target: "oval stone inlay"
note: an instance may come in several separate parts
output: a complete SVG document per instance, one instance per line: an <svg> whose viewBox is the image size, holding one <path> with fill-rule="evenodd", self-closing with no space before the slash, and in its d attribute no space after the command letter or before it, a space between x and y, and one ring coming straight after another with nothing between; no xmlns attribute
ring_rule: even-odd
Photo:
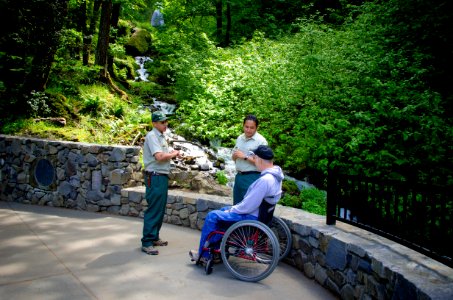
<svg viewBox="0 0 453 300"><path fill-rule="evenodd" d="M54 179L55 175L55 171L53 166L49 160L45 159L40 159L36 165L35 172L35 179L39 184L43 186L47 186L51 185Z"/></svg>

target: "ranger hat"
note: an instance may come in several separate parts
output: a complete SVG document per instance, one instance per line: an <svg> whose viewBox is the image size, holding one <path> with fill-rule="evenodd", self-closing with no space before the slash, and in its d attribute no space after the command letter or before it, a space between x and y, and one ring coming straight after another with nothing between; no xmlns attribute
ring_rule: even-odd
<svg viewBox="0 0 453 300"><path fill-rule="evenodd" d="M167 120L167 116L161 111L156 111L152 113L152 122L158 122Z"/></svg>
<svg viewBox="0 0 453 300"><path fill-rule="evenodd" d="M254 154L261 158L265 160L272 160L274 156L274 154L272 150L269 146L265 145L261 145L253 151Z"/></svg>

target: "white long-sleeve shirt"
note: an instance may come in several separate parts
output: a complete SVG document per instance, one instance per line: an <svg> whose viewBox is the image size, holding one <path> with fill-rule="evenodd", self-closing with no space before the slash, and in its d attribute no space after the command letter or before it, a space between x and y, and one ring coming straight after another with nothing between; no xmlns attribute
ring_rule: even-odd
<svg viewBox="0 0 453 300"><path fill-rule="evenodd" d="M240 214L249 214L258 217L259 207L264 198L269 204L276 204L281 197L282 191L282 181L284 177L282 170L279 166L273 166L273 167L263 170L259 179L256 180L248 189L243 200L239 203L231 207L230 212Z"/></svg>

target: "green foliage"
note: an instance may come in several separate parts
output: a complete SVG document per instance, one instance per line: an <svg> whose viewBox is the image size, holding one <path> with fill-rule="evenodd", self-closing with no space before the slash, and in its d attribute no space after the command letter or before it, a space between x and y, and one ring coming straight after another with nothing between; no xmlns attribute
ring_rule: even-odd
<svg viewBox="0 0 453 300"><path fill-rule="evenodd" d="M56 57L54 65L50 74L49 81L47 89L69 96L77 96L79 93L79 85L95 84L99 80L100 68L99 66L83 66L81 61L68 60L58 57Z"/></svg>
<svg viewBox="0 0 453 300"><path fill-rule="evenodd" d="M130 93L140 97L141 101L148 104L153 102L153 98L157 98L163 100L167 97L170 92L168 87L165 87L157 83L153 82L131 82L131 86Z"/></svg>
<svg viewBox="0 0 453 300"><path fill-rule="evenodd" d="M451 123L445 115L445 100L424 82L423 77L430 71L421 64L429 57L421 52L405 53L388 46L388 24L391 20L385 13L390 7L367 3L362 6L362 15L357 8L351 22L335 28L316 21L302 20L297 26L297 33L272 41L257 31L250 41L232 48L216 48L205 35L199 34L190 42L182 39L176 48L172 67L175 71L177 98L180 104L177 113L181 121L177 131L191 138L206 142L214 138L220 138L224 145L230 146L241 130L240 124L244 115L254 112L261 121L259 130L274 148L277 162L292 172L309 173L317 169L320 177L325 176L329 166L340 168L351 174L363 173L368 176L385 176L391 178L440 178L439 171L445 176L451 176L444 166L447 161L448 143L452 138Z"/></svg>
<svg viewBox="0 0 453 300"><path fill-rule="evenodd" d="M123 18L127 20L136 21L149 21L149 16L151 15L152 7L151 3L154 1L146 0L134 0L132 1L121 1L122 13Z"/></svg>
<svg viewBox="0 0 453 300"><path fill-rule="evenodd" d="M0 69L2 76L1 80L3 87L0 92L1 103L0 108L6 111L0 111L1 118L8 114L22 115L26 112L27 98L23 95L29 95L31 91L43 91L46 85L49 70L52 66L53 55L57 49L62 28L66 15L67 1L15 1L8 0L0 2L0 11L2 11L2 21L9 26L5 26L0 39Z"/></svg>
<svg viewBox="0 0 453 300"><path fill-rule="evenodd" d="M169 86L174 84L175 79L174 72L172 68L171 63L167 61L158 59L160 60L149 61L145 63L145 67L151 75L148 79L159 84L163 86Z"/></svg>
<svg viewBox="0 0 453 300"><path fill-rule="evenodd" d="M112 105L110 109L110 114L117 118L120 118L124 116L125 112L125 107L121 100L116 100Z"/></svg>
<svg viewBox="0 0 453 300"><path fill-rule="evenodd" d="M131 56L127 56L123 59L117 58L115 56L114 61L114 66L116 75L124 80L128 80L135 79L136 75L137 75L135 70L136 68L136 64L134 58L130 57Z"/></svg>
<svg viewBox="0 0 453 300"><path fill-rule="evenodd" d="M1 133L9 135L14 135L21 131L29 126L30 126L30 121L22 118L19 118L1 125L3 126L0 128L1 132Z"/></svg>
<svg viewBox="0 0 453 300"><path fill-rule="evenodd" d="M315 188L306 188L301 191L296 195L287 193L280 199L279 204L286 206L302 209L311 213L322 215L326 215L326 205L327 203L326 192Z"/></svg>
<svg viewBox="0 0 453 300"><path fill-rule="evenodd" d="M50 90L46 90L46 95L48 95L48 102L47 102L50 111L48 115L50 117L62 117L66 119L68 124L75 124L79 119L77 113L78 107L78 102L71 101L60 93L54 93Z"/></svg>
<svg viewBox="0 0 453 300"><path fill-rule="evenodd" d="M217 171L215 175L218 183L222 185L226 185L228 183L228 179L224 171L222 170L218 171Z"/></svg>
<svg viewBox="0 0 453 300"><path fill-rule="evenodd" d="M298 195L284 194L284 196L280 199L279 204L282 204L280 205L296 208L301 208L302 206L302 201Z"/></svg>
<svg viewBox="0 0 453 300"><path fill-rule="evenodd" d="M284 179L282 183L282 190L284 194L295 195L299 194L299 190L297 184L292 180L286 180Z"/></svg>
<svg viewBox="0 0 453 300"><path fill-rule="evenodd" d="M116 43L114 44L109 44L109 50L110 54L119 59L123 59L126 58L126 53L125 48L123 45Z"/></svg>
<svg viewBox="0 0 453 300"><path fill-rule="evenodd" d="M48 96L43 92L41 92L31 91L30 95L27 100L27 104L29 105L30 113L31 116L34 117L43 116L47 115L50 111L49 107L47 103L48 99Z"/></svg>
<svg viewBox="0 0 453 300"><path fill-rule="evenodd" d="M60 43L56 55L61 58L68 60L69 59L79 59L81 54L82 48L82 33L74 29L65 29L61 31Z"/></svg>
<svg viewBox="0 0 453 300"><path fill-rule="evenodd" d="M80 112L83 113L89 113L93 116L97 116L101 109L104 103L101 100L99 96L92 95L88 95L88 96L83 98L82 106L83 104L83 106Z"/></svg>
<svg viewBox="0 0 453 300"><path fill-rule="evenodd" d="M302 201L302 209L307 211L313 213L321 215L326 215L327 200L327 196L325 191L320 190L316 188L308 188L302 190L299 196Z"/></svg>

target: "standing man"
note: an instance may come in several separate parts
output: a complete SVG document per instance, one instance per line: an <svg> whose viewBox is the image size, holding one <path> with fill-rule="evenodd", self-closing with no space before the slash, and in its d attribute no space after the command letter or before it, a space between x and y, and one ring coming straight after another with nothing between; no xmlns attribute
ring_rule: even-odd
<svg viewBox="0 0 453 300"><path fill-rule="evenodd" d="M168 242L160 239L159 234L162 225L168 194L168 175L170 171L170 160L180 154L178 150L174 150L170 151L166 140L164 134L168 126L167 116L161 111L152 112L152 118L153 128L146 136L143 151L143 159L145 170L145 177L146 192L145 196L148 206L144 214L143 236L141 240L142 244L141 250L147 254L152 255L158 255L158 250L153 246L167 246Z"/></svg>
<svg viewBox="0 0 453 300"><path fill-rule="evenodd" d="M243 133L237 138L232 157L235 162L237 174L236 173L233 191L233 205L235 205L242 201L247 190L252 183L260 177L260 173L257 169L254 162L254 158L247 153L252 151L261 145L266 145L268 144L265 138L257 132L259 122L256 116L252 115L248 115L244 118L243 125Z"/></svg>

